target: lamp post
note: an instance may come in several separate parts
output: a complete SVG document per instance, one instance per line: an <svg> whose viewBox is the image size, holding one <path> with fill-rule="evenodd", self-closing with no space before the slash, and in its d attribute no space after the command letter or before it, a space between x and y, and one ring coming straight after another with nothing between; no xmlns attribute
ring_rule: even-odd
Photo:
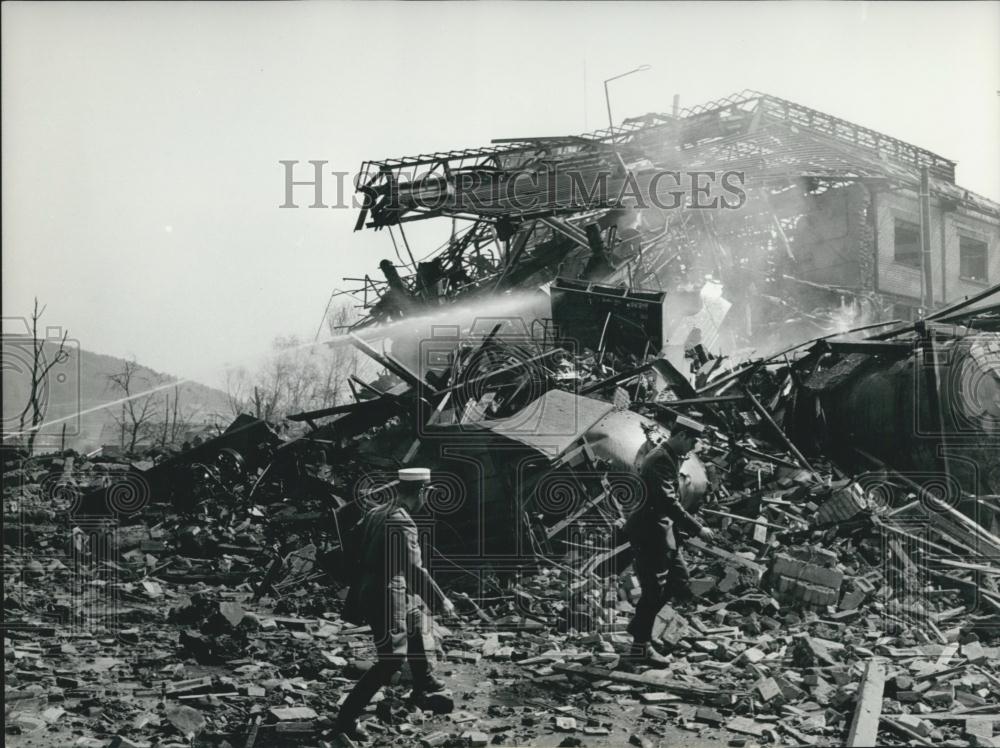
<svg viewBox="0 0 1000 748"><path fill-rule="evenodd" d="M639 67L604 80L604 86L609 124L611 130L612 138L614 138L614 128L609 96L608 83L635 73L649 70L652 66L645 64Z"/></svg>

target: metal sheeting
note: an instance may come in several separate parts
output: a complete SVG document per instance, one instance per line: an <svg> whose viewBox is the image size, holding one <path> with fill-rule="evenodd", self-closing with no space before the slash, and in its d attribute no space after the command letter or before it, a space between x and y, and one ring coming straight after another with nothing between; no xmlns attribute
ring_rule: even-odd
<svg viewBox="0 0 1000 748"><path fill-rule="evenodd" d="M610 403L576 395L560 390L550 390L527 406L514 417L482 422L478 425L491 432L533 448L554 459L567 450L586 432L614 408Z"/></svg>

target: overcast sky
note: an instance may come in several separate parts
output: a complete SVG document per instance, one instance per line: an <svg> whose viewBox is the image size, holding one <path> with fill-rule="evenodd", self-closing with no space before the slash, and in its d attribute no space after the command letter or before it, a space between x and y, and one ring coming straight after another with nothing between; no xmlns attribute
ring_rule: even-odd
<svg viewBox="0 0 1000 748"><path fill-rule="evenodd" d="M362 160L489 144L490 138L574 133L608 126L601 80L646 63L653 69L611 84L615 118L668 110L675 92L685 107L749 88L775 94L891 135L958 161L958 183L998 201L1000 189L1000 5L993 3L666 3L107 3L6 3L2 4L3 316L25 315L35 295L48 304L46 323L66 327L85 349L137 359L156 369L221 386L226 365L251 365L277 335L313 336L331 291L346 277L376 271L379 259L394 256L387 232L352 232L356 210L278 209L284 198L283 160L327 160L331 169L354 172ZM419 255L431 249L415 226L411 239Z"/></svg>

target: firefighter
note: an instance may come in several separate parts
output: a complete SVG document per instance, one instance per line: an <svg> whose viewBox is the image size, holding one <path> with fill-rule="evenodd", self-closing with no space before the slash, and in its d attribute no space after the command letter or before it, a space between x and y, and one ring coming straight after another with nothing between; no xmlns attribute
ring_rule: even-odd
<svg viewBox="0 0 1000 748"><path fill-rule="evenodd" d="M713 530L701 525L680 503L679 481L684 479L679 470L683 459L694 447L705 426L686 416L678 416L668 439L650 451L641 463L640 475L644 488L644 500L625 522L625 531L633 550L633 563L641 588L641 596L627 630L634 637L629 659L630 664L644 663L656 667L665 667L669 661L655 650L651 642L652 630L656 616L669 599L686 600L691 598L689 573L680 543L683 536L697 536L706 541L713 539Z"/></svg>
<svg viewBox="0 0 1000 748"><path fill-rule="evenodd" d="M369 510L357 527L358 571L349 600L356 601L361 616L352 611L349 618L366 620L371 627L377 654L376 662L356 684L342 705L334 726L336 733L346 735L354 740L368 740L368 735L357 725L357 719L380 688L388 683L405 659L409 662L413 679L412 702L419 704L425 695L444 689L444 684L434 677L424 648L423 633L429 629L430 620L425 621L421 601L430 602L433 596L448 616L454 616L454 606L430 576L422 561L417 530L410 513L423 507L425 491L432 475L428 468L406 468L398 471L398 498Z"/></svg>

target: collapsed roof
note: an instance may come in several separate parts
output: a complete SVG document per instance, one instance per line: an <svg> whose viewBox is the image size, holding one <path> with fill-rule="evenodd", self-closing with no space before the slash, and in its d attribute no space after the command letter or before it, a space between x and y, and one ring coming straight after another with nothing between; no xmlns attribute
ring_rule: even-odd
<svg viewBox="0 0 1000 748"><path fill-rule="evenodd" d="M515 199L503 198L478 207L472 199L463 200L461 185L476 185L474 194L485 202L495 182L560 165L585 173L622 164L632 166L646 159L651 167L692 170L741 170L757 183L809 177L824 179L879 179L910 187L918 186L921 166L930 168L933 191L966 204L974 209L1000 216L1000 205L955 185L955 161L884 134L768 94L746 91L684 111L678 115L652 114L626 120L622 126L580 135L497 139L489 146L362 163L358 186L372 201L360 213L356 228L378 228L439 215L492 220L552 216L580 210L622 207L613 188L602 199L584 203L569 200L566 193L551 194L540 188L538 204L524 210ZM388 197L399 197L399 204L389 204Z"/></svg>
<svg viewBox="0 0 1000 748"><path fill-rule="evenodd" d="M388 231L401 263L381 262L383 279L366 274L355 293L368 313L358 326L399 319L428 304L437 305L468 294L541 286L560 277L667 292L700 287L708 275L723 283L730 300L753 296L753 319L778 324L790 316L815 322L805 336L823 333L828 316L815 317L813 300L824 294L827 308L842 300L863 300L875 290L873 251L870 193L917 192L926 169L930 192L943 206L996 223L1000 220L1000 205L955 184L955 162L895 138L774 96L748 91L673 114L649 114L626 120L621 126L580 135L496 139L490 146L364 162L356 185L366 198L355 227ZM405 224L437 217L470 222L465 228L453 222L451 238L417 260L405 234ZM842 248L803 249L803 244L828 241L809 218L839 210L839 197L851 212ZM677 196L714 201L725 210L687 210ZM847 278L838 268L847 261L858 268Z"/></svg>

